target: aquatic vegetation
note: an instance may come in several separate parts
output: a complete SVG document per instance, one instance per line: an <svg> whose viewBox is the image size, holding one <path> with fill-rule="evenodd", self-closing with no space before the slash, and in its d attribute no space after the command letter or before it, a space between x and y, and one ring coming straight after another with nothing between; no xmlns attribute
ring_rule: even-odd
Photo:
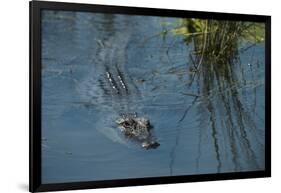
<svg viewBox="0 0 281 193"><path fill-rule="evenodd" d="M222 37L226 35L225 32L231 33L229 38L234 35L240 35L241 40L248 41L252 43L260 43L264 41L265 29L265 25L262 23L247 22L239 21L212 20L199 19L191 18L186 19L179 19L178 22L174 23L160 22L164 26L173 26L168 30L163 30L162 35L167 33L171 33L175 35L180 35L184 36L186 41L190 42L194 36L198 36L206 34L220 34ZM227 31L229 27L238 27L231 30L232 31Z"/></svg>
<svg viewBox="0 0 281 193"><path fill-rule="evenodd" d="M190 74L190 80L186 87L190 88L195 84L198 89L198 93L182 93L195 99L192 104L198 103L198 114L201 118L199 128L203 128L209 130L213 139L214 150L217 163L217 171L220 172L224 162L223 159L230 159L221 156L223 150L227 145L231 150L231 159L233 163L235 171L243 170L241 162L241 156L245 157L248 161L248 167L255 169L263 167L262 162L258 163L256 152L252 149L253 143L257 144L263 150L263 144L260 139L262 136L258 135L257 126L253 118L254 114L250 112L246 104L243 103L244 99L241 90L246 88L254 92L257 86L256 84L252 85L249 80L245 81L244 71L240 59L241 50L245 50L258 44L263 43L265 34L264 24L259 23L216 20L190 19L180 19L176 27L165 30L165 34L170 33L175 36L182 36L186 45L192 48L192 52L187 53L190 62L188 66ZM199 165L200 150L202 145L202 133L207 133L200 129L199 149L197 163ZM179 122L182 122L186 117L191 106L188 106ZM254 136L254 141L249 139L249 132ZM220 139L221 135L226 135L227 139ZM241 45L247 45L245 49L241 49ZM258 82L259 80L253 78L252 82Z"/></svg>

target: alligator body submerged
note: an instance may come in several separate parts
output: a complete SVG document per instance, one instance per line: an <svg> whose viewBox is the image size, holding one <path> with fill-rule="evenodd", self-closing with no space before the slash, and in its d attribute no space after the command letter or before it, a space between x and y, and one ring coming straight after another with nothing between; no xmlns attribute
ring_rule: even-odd
<svg viewBox="0 0 281 193"><path fill-rule="evenodd" d="M115 121L117 126L126 138L133 140L141 144L141 147L148 149L153 149L157 148L160 144L156 140L152 133L153 126L150 123L149 119L144 117L138 116L137 112L132 113L125 110L125 112L119 113L119 117ZM115 76L110 72L108 66L106 73L106 81L108 85L111 94L113 98L119 98L128 99L131 92L129 88L128 84L120 70L116 65L116 70L117 74ZM108 90L104 87L105 83L100 85L103 87L104 93L109 94ZM129 109L128 107L124 109Z"/></svg>
<svg viewBox="0 0 281 193"><path fill-rule="evenodd" d="M127 25L127 18L125 17L118 20L123 22L116 25L116 31L111 34L107 34L103 37L97 40L96 48L93 62L94 68L92 73L89 73L89 78L83 84L82 92L88 96L87 100L91 100L94 98L98 98L99 100L96 104L106 108L108 113L104 113L99 121L104 121L98 125L98 129L112 140L117 141L123 144L128 141L132 142L145 149L154 149L160 146L154 135L153 127L150 120L141 109L141 93L130 76L125 66L127 63L127 56L128 44L131 36L130 31L124 31L125 27L122 25ZM120 134L125 140L117 139ZM123 29L118 32L118 28ZM111 125L107 127L103 125ZM120 132L116 135L116 131Z"/></svg>

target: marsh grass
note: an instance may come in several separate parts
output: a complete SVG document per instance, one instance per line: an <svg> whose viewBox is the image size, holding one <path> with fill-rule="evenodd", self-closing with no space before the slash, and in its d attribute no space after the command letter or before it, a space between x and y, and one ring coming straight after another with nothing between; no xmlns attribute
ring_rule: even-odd
<svg viewBox="0 0 281 193"><path fill-rule="evenodd" d="M257 133L257 126L254 120L253 115L249 110L247 104L243 103L243 97L239 90L242 88L253 89L248 87L247 82L241 81L246 79L240 59L240 52L264 41L264 25L260 23L233 21L213 20L191 19L182 19L178 26L168 31L176 36L182 36L186 45L193 47L193 51L188 54L190 59L189 70L191 73L190 80L187 86L188 88L195 84L198 89L198 93L190 94L186 97L195 97L196 101L200 101L198 108L198 114L202 117L199 124L200 132L198 148L197 166L199 169L201 149L202 135L209 132L213 141L214 155L217 161L217 170L219 173L224 166L226 168L230 166L224 165L225 161L230 159L233 164L232 170L239 171L245 169L245 163L242 163L242 157L247 160L248 168L255 170L263 168L263 162L256 158L262 154L264 147L261 138ZM231 158L221 157L224 148L230 148L232 153ZM184 120L190 107L189 105L180 121ZM240 47L246 42L248 46L245 49ZM224 140L220 136L227 136ZM248 135L254 136L251 140ZM253 148L253 146L259 146L259 148Z"/></svg>

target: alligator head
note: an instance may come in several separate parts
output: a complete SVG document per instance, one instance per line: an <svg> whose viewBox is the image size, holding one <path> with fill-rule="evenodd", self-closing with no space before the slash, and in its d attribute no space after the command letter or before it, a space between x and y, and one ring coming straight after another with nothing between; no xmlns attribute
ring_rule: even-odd
<svg viewBox="0 0 281 193"><path fill-rule="evenodd" d="M116 121L116 122L118 126L124 134L125 136L138 142L141 143L141 146L146 149L154 149L161 145L154 139L152 132L152 128L153 128L148 119L141 117L137 117L137 115L136 114L132 115L123 115L119 118Z"/></svg>

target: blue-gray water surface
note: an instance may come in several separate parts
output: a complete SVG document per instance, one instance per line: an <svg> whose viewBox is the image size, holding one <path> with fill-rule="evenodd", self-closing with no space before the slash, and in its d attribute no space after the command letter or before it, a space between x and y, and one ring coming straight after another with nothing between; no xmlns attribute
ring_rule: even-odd
<svg viewBox="0 0 281 193"><path fill-rule="evenodd" d="M239 46L240 63L232 67L235 75L230 83L227 81L206 86L206 82L198 80L190 84L195 72L189 70L192 63L189 55L192 51L193 44L186 44L182 36L168 33L164 36L160 33L165 29L169 31L169 25L163 27L163 23L177 23L180 18L118 15L81 12L43 11L42 18L42 183L53 183L165 176L264 170L264 98L264 43L248 47L247 43L241 42ZM153 126L155 136L160 144L159 148L146 150L124 137L117 127L115 121L121 111L136 112L140 115L148 118ZM101 83L106 76L105 66L112 68L117 65L125 77L130 91L129 96L117 97L105 93ZM205 77L215 72L209 71L201 77Z"/></svg>

